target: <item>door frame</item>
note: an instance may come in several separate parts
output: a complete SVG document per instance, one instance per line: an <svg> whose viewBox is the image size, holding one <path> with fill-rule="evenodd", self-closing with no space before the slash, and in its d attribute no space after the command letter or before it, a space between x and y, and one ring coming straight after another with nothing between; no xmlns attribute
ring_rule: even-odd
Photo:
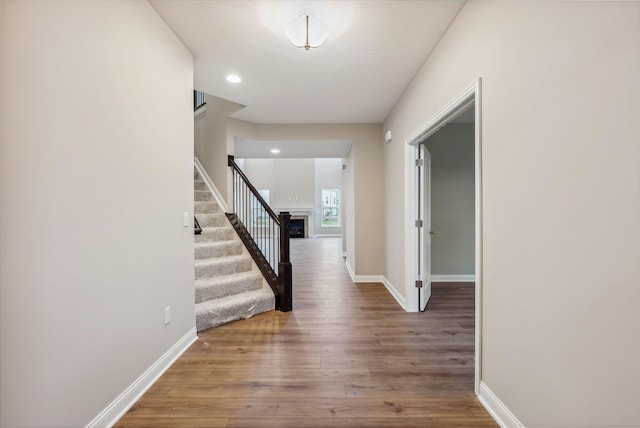
<svg viewBox="0 0 640 428"><path fill-rule="evenodd" d="M420 144L473 104L475 104L475 128L474 132L475 164L475 362L474 393L478 395L481 376L482 311L482 189L481 112L482 108L481 99L481 80L480 76L448 103L422 126L412 133L405 141L405 247L406 309L412 312L419 311L418 293L414 283L417 278L418 266L421 261L418 254L424 254L424 248L417 249L421 243L416 232L415 219L418 211L417 182L419 176L414 160L418 158Z"/></svg>
<svg viewBox="0 0 640 428"><path fill-rule="evenodd" d="M422 166L416 169L416 179L417 187L416 192L417 220L421 222L421 227L416 227L418 258L419 262L417 266L418 270L416 278L422 281L422 288L418 288L418 311L423 312L425 311L431 296L431 261L429 258L428 269L427 268L426 248L431 248L431 236L430 234L432 225L431 212L431 156L424 141L416 145L417 151L417 159L422 159ZM429 222L426 221L426 213L429 212Z"/></svg>

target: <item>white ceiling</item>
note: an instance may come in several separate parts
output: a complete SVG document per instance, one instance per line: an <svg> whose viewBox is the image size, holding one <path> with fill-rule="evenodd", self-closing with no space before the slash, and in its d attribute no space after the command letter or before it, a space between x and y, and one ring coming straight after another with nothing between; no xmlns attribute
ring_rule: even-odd
<svg viewBox="0 0 640 428"><path fill-rule="evenodd" d="M357 0L323 1L197 0L149 0L153 6L194 55L194 88L245 106L230 116L256 123L381 123L464 4L464 0ZM330 36L323 46L307 51L292 46L284 34L284 24L296 17L298 12L309 7L330 26ZM224 79L228 73L237 73L244 81L239 84L230 84Z"/></svg>

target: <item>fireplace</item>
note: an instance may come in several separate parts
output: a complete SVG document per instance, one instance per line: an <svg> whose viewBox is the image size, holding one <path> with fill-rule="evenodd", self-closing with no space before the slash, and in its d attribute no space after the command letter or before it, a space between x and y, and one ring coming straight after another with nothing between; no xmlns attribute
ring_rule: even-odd
<svg viewBox="0 0 640 428"><path fill-rule="evenodd" d="M277 213L287 212L291 215L290 220L290 238L314 238L314 216L313 218L314 208L302 208L298 207L296 208L280 208L276 209Z"/></svg>
<svg viewBox="0 0 640 428"><path fill-rule="evenodd" d="M305 236L305 223L304 219L290 219L290 238L304 238Z"/></svg>

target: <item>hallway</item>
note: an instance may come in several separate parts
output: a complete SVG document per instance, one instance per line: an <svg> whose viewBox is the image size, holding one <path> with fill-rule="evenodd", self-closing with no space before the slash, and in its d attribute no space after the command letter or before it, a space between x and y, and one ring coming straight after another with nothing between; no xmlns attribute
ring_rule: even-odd
<svg viewBox="0 0 640 428"><path fill-rule="evenodd" d="M294 311L287 313L273 311L201 332L198 339L119 422L118 427L167 426L210 427L497 427L473 394L474 317L473 286L462 284L435 284L428 313L405 313L381 284L353 284L344 265L340 238L291 239L291 252L294 280Z"/></svg>

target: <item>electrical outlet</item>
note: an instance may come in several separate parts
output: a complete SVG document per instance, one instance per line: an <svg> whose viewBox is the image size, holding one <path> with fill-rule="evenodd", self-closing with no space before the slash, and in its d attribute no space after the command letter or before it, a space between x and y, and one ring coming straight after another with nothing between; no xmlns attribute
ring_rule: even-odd
<svg viewBox="0 0 640 428"><path fill-rule="evenodd" d="M164 309L164 325L168 325L171 321L171 308L172 307L168 306Z"/></svg>

